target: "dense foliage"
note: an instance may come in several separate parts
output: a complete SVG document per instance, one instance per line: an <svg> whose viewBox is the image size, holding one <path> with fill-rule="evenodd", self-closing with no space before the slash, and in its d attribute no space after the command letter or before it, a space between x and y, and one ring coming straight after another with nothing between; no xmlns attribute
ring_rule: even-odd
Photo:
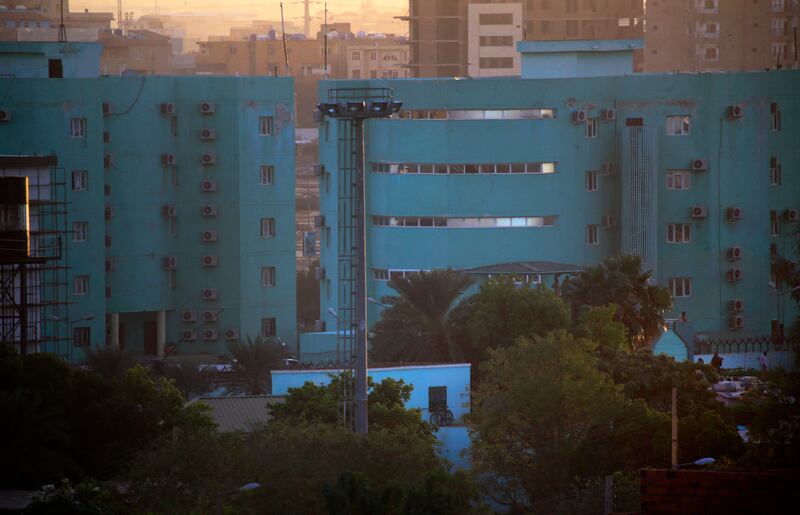
<svg viewBox="0 0 800 515"><path fill-rule="evenodd" d="M236 370L240 372L247 388L250 393L255 395L271 392L271 370L282 368L282 360L288 356L285 343L278 338L258 336L254 339L248 336L245 341L236 341L228 344L228 350L235 362Z"/></svg>

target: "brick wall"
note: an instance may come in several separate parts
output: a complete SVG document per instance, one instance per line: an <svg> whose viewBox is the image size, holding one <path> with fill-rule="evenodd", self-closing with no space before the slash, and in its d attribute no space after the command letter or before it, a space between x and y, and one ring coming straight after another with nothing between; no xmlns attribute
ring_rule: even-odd
<svg viewBox="0 0 800 515"><path fill-rule="evenodd" d="M800 506L800 471L750 472L725 472L694 470L683 470L643 469L641 473L642 513L647 514L674 513L723 513L727 515L740 513L769 514L796 513Z"/></svg>

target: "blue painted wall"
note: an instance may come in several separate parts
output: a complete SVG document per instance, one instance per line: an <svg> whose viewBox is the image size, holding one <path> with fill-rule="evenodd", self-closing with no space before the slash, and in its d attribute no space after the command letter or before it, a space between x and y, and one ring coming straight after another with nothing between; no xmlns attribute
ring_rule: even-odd
<svg viewBox="0 0 800 515"><path fill-rule="evenodd" d="M103 48L101 43L63 43L41 42L0 42L0 77L33 78L49 78L48 60L55 59L62 61L63 78L85 78L98 77L100 68L100 58Z"/></svg>
<svg viewBox="0 0 800 515"><path fill-rule="evenodd" d="M677 361L686 361L688 358L688 349L686 343L672 330L662 331L662 334L653 346L652 352L656 355L663 354L673 358Z"/></svg>
<svg viewBox="0 0 800 515"><path fill-rule="evenodd" d="M406 110L503 109L553 108L555 119L525 120L373 120L366 123L366 162L464 163L557 162L557 173L549 175L427 175L367 173L368 216L560 216L557 227L480 229L376 227L368 220L368 269L408 269L463 268L521 260L544 260L590 266L620 252L620 228L601 229L598 245L586 244L586 224L600 224L604 215L620 215L620 174L600 177L598 192L585 191L585 171L600 169L603 163L620 164L621 135L627 118L639 118L657 133L657 282L665 286L669 277L692 277L692 296L675 300L674 318L685 310L697 332L729 333L730 299L744 299L746 326L735 334L769 334L772 319L792 321L796 307L788 301L776 308L774 290L770 290L770 245L775 244L779 253L794 260L789 223L782 222L779 236L770 236L770 212L800 207L800 71L762 73L659 75L573 79L400 80L334 81L320 83L320 99L327 98L328 87L391 87ZM321 180L321 210L330 229L321 230L321 265L328 273L321 285L322 310L328 327L335 327L335 321L327 312L328 307L336 308L337 270L336 212L337 123L326 119L320 127L320 158L328 172ZM693 159L709 159L709 170L692 172L692 188L687 191L666 190L666 173L670 169L688 170ZM594 118L607 108L616 108L616 121L599 121L597 138L586 138L585 125L571 123L571 112L583 108ZM691 244L666 244L667 223L689 223L693 231ZM667 135L666 116L688 115L693 118L690 136ZM770 156L778 157L783 169L782 185L770 186ZM383 282L369 277L368 292L373 298L392 293ZM778 132L770 132L770 103L778 104L783 125ZM743 246L745 258L733 264L725 258L728 247ZM733 206L743 207L744 220L728 223L725 210ZM729 121L726 109L735 103L744 105L744 117ZM729 284L725 273L734 266L743 269L743 281ZM704 219L690 218L691 205L706 205L709 215ZM377 306L369 305L371 322L377 318Z"/></svg>

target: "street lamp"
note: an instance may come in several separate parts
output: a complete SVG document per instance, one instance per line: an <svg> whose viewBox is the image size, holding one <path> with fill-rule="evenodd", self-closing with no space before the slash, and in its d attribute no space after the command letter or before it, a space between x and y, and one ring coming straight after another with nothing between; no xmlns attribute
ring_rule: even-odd
<svg viewBox="0 0 800 515"><path fill-rule="evenodd" d="M380 306L389 309L391 306L385 304L373 298L368 296L367 301L372 304Z"/></svg>
<svg viewBox="0 0 800 515"><path fill-rule="evenodd" d="M222 497L228 496L243 492L254 490L259 488L263 485L257 482L252 482L241 486L238 488L233 490L222 492L218 492L216 495L216 515L222 515Z"/></svg>

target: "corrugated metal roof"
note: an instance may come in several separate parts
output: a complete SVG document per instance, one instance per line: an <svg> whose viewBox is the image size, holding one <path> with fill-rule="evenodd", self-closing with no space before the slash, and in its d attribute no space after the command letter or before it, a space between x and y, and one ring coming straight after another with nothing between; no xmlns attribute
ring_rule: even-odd
<svg viewBox="0 0 800 515"><path fill-rule="evenodd" d="M522 261L489 265L461 270L466 273L479 274L528 274L535 273L542 274L565 273L575 273L584 269L576 265L545 261Z"/></svg>
<svg viewBox="0 0 800 515"><path fill-rule="evenodd" d="M224 432L235 431L252 431L254 426L268 422L270 418L268 406L284 402L284 397L262 395L257 396L215 397L202 397L192 400L187 404L202 403L210 406L212 416L220 431Z"/></svg>

